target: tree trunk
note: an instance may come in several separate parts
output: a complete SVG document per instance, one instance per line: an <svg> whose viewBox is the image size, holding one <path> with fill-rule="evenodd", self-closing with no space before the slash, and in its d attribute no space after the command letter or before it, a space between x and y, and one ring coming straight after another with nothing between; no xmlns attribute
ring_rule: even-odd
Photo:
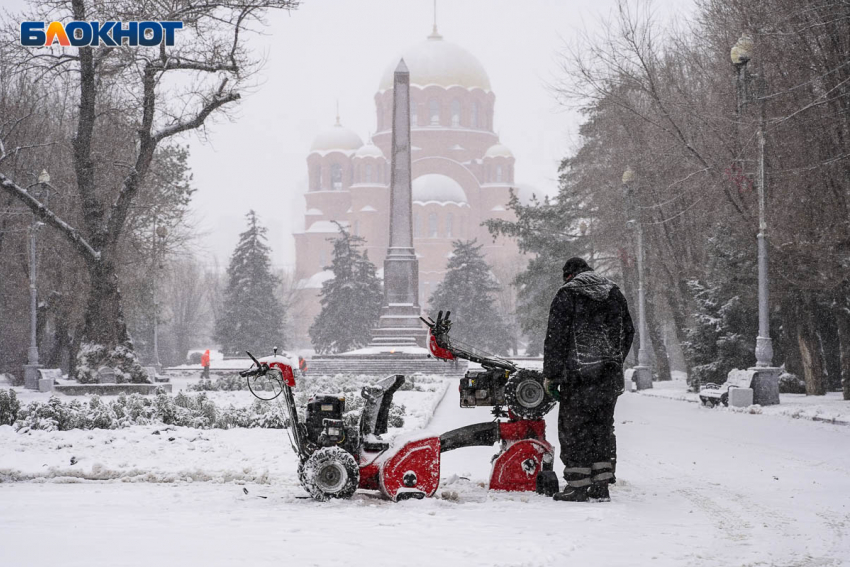
<svg viewBox="0 0 850 567"><path fill-rule="evenodd" d="M645 279L647 286L645 297L646 302L647 330L652 346L655 357L655 364L659 381L669 381L672 379L670 369L670 365L666 345L664 341L664 330L663 323L658 317L656 300L658 296L655 292L657 286L653 280L653 285L650 285L651 272L650 267L650 262L646 262L645 271Z"/></svg>
<svg viewBox="0 0 850 567"><path fill-rule="evenodd" d="M827 391L841 391L841 368L839 336L835 316L835 309L818 300L815 304L815 319L817 332L821 342L826 374L825 385Z"/></svg>
<svg viewBox="0 0 850 567"><path fill-rule="evenodd" d="M664 333L663 322L658 319L656 310L655 293L646 293L646 300L647 330L650 339L655 357L656 368L659 381L668 381L672 379L667 349L664 340Z"/></svg>
<svg viewBox="0 0 850 567"><path fill-rule="evenodd" d="M89 271L91 284L88 298L83 337L83 341L112 347L129 342L129 336L123 314L119 284L115 267L111 260L105 258L89 266Z"/></svg>
<svg viewBox="0 0 850 567"><path fill-rule="evenodd" d="M814 298L810 292L802 292L798 313L797 339L801 355L807 395L825 395L826 391L825 370L820 341L816 331Z"/></svg>
<svg viewBox="0 0 850 567"><path fill-rule="evenodd" d="M116 270L110 255L104 255L100 261L87 263L91 282L79 351L77 355L76 376L79 381L88 383L96 381L98 369L103 366L115 368L124 380L135 382L147 382L147 377L135 354L123 314L120 289Z"/></svg>
<svg viewBox="0 0 850 567"><path fill-rule="evenodd" d="M786 372L802 378L804 375L801 354L798 340L799 314L799 306L800 296L796 293L788 293L786 297L782 302L782 328L781 339L783 344L782 351L784 354L784 363Z"/></svg>
<svg viewBox="0 0 850 567"><path fill-rule="evenodd" d="M836 304L835 315L840 347L841 377L841 381L844 400L850 400L850 299L848 299L848 293L850 293L850 286L845 285L839 291L836 300Z"/></svg>

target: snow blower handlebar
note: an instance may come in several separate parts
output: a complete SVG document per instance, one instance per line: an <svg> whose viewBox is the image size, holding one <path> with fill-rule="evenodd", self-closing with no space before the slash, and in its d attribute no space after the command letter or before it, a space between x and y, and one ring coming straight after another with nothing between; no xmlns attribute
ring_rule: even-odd
<svg viewBox="0 0 850 567"><path fill-rule="evenodd" d="M518 367L509 361L477 350L472 346L456 344L450 339L449 334L452 324L450 317L451 312L447 311L443 317L443 311L439 311L436 322L432 318L419 317L429 327L430 332L439 348L449 352L452 356L480 364L485 368L500 368L514 373Z"/></svg>

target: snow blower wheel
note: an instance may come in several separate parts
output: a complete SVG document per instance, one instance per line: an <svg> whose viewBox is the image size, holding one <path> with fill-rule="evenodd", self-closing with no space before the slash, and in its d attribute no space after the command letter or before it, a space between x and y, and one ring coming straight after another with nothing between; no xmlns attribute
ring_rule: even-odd
<svg viewBox="0 0 850 567"><path fill-rule="evenodd" d="M531 420L543 418L552 408L556 402L545 390L543 384L543 376L539 371L521 369L508 379L505 388L505 401L510 411L519 418Z"/></svg>
<svg viewBox="0 0 850 567"><path fill-rule="evenodd" d="M359 467L353 455L338 447L325 447L314 452L299 468L299 479L302 485L312 498L319 501L326 501L333 498L350 498L355 492L358 487L360 478Z"/></svg>

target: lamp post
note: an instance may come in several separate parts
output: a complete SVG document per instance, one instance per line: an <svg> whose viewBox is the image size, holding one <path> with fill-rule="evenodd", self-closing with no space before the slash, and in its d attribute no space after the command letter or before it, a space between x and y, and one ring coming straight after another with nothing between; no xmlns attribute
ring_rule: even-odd
<svg viewBox="0 0 850 567"><path fill-rule="evenodd" d="M627 225L636 231L637 239L638 289L638 330L639 338L638 365L627 372L627 378L631 377L639 390L652 388L652 375L647 345L645 298L645 285L643 263L644 258L643 231L639 212L634 202L634 185L636 176L633 170L629 167L624 172L622 178L623 187L625 192L628 211Z"/></svg>
<svg viewBox="0 0 850 567"><path fill-rule="evenodd" d="M767 234L765 194L765 93L763 72L755 75L749 72L748 64L751 60L754 43L748 33L743 33L731 50L730 55L736 74L737 114L739 118L750 102L759 101L757 138L758 150L758 171L757 175L759 222L757 238L758 252L758 290L759 326L755 349L756 367L749 370L753 373L752 385L755 403L763 405L779 403L778 384L779 369L773 366L773 348L769 328L769 290ZM751 92L750 85L754 78L756 82L755 92Z"/></svg>
<svg viewBox="0 0 850 567"><path fill-rule="evenodd" d="M162 366L159 355L158 348L158 296L157 292L159 271L162 267L158 259L158 245L162 246L169 230L163 225L157 225L157 218L154 216L154 227L153 260L154 266L153 275L153 285L152 292L154 309L153 320L153 363L159 373Z"/></svg>
<svg viewBox="0 0 850 567"><path fill-rule="evenodd" d="M29 276L30 298L30 344L28 351L27 363L24 367L25 388L38 389L39 374L38 369L42 367L39 363L39 356L37 340L37 246L36 236L38 228L42 225L33 214L29 234ZM37 183L45 192L45 205L48 197L47 193L50 176L46 170L42 170L37 179Z"/></svg>

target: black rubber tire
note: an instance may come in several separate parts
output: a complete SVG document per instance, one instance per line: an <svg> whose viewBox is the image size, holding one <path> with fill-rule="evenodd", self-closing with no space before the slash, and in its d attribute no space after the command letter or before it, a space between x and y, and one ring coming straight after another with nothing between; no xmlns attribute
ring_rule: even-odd
<svg viewBox="0 0 850 567"><path fill-rule="evenodd" d="M720 401L723 405L724 406L728 407L728 400L729 396L728 392L723 394L722 394L720 398Z"/></svg>
<svg viewBox="0 0 850 567"><path fill-rule="evenodd" d="M523 419L539 419L546 415L557 403L543 388L543 377L541 372L533 370L521 369L509 378L505 386L505 399L509 410L517 417Z"/></svg>
<svg viewBox="0 0 850 567"><path fill-rule="evenodd" d="M358 488L360 479L359 467L353 455L339 447L326 447L317 450L305 461L299 465L298 474L302 486L315 500L326 501L335 498L347 499L351 497Z"/></svg>

